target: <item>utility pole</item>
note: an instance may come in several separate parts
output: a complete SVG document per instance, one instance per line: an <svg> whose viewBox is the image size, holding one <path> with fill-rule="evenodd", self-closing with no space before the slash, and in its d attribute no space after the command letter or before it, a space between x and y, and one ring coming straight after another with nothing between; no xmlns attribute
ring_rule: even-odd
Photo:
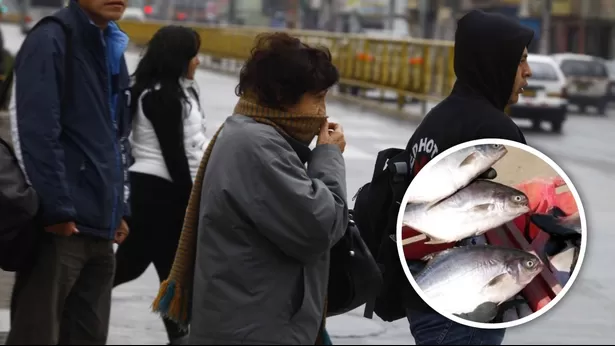
<svg viewBox="0 0 615 346"><path fill-rule="evenodd" d="M21 30L24 35L28 32L28 25L26 22L26 18L29 14L30 2L30 0L23 0L18 2L19 9L21 17L20 20L20 24Z"/></svg>
<svg viewBox="0 0 615 346"><path fill-rule="evenodd" d="M288 0L287 5L287 9L286 13L287 19L287 28L292 29L296 29L300 28L300 26L299 19L300 21L299 12L299 0Z"/></svg>
<svg viewBox="0 0 615 346"><path fill-rule="evenodd" d="M228 3L228 21L229 25L234 25L236 20L236 0L229 0Z"/></svg>
<svg viewBox="0 0 615 346"><path fill-rule="evenodd" d="M402 1L398 0L395 10L396 14L393 26L393 32L397 35L401 35L406 36L410 35L410 30L408 20L407 18L408 14L408 1L406 0Z"/></svg>
<svg viewBox="0 0 615 346"><path fill-rule="evenodd" d="M521 0L519 6L518 16L522 18L526 18L530 16L529 1L530 0Z"/></svg>
<svg viewBox="0 0 615 346"><path fill-rule="evenodd" d="M550 50L551 25L552 0L542 0L542 31L540 39L540 53L544 55L548 55Z"/></svg>
<svg viewBox="0 0 615 346"><path fill-rule="evenodd" d="M419 0L419 16L420 30L421 34L420 37L424 39L427 39L429 23L428 22L428 12L430 7L429 5L429 1L431 0Z"/></svg>
<svg viewBox="0 0 615 346"><path fill-rule="evenodd" d="M387 25L385 26L386 30L390 31L392 32L394 28L394 25L396 13L396 5L397 1L395 0L389 0L388 11L388 20L386 21Z"/></svg>
<svg viewBox="0 0 615 346"><path fill-rule="evenodd" d="M420 37L427 40L428 30L428 22L429 0L420 0L419 7L419 17L421 35ZM427 100L421 100L421 116L425 116L427 113ZM425 62L430 57L424 57ZM430 72L425 72L428 73ZM425 91L428 92L430 91Z"/></svg>

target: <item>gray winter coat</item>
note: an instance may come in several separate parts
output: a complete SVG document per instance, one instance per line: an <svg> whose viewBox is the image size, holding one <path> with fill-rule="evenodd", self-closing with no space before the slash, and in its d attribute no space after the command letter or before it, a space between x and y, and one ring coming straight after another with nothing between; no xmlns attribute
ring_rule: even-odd
<svg viewBox="0 0 615 346"><path fill-rule="evenodd" d="M348 212L344 157L336 145L319 145L310 153L307 147L307 169L290 142L271 126L258 123L245 116L235 115L228 118L212 152L204 179L199 220L190 344L314 344L322 320L324 300L327 291L330 248L342 237L348 222Z"/></svg>

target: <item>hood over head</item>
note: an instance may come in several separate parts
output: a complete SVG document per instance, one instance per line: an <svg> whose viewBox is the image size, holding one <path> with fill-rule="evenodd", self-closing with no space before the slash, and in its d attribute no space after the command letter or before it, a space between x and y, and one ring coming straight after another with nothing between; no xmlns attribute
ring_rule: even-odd
<svg viewBox="0 0 615 346"><path fill-rule="evenodd" d="M529 46L534 37L534 31L501 14L489 13L478 10L472 10L461 18L458 22L455 36L454 59L454 68L458 82L465 84L489 100L496 108L504 110L511 95L517 71L524 49Z"/></svg>

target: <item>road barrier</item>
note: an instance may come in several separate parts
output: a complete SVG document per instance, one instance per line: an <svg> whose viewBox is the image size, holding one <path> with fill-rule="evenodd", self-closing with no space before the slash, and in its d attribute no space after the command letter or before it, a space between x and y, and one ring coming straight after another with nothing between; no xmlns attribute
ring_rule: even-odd
<svg viewBox="0 0 615 346"><path fill-rule="evenodd" d="M331 51L334 62L341 74L341 85L348 88L356 94L369 90L386 91L395 93L401 106L400 100L411 99L431 101L437 101L450 92L455 79L453 69L453 43L448 41L423 40L419 39L393 39L373 38L368 36L314 31L288 30L288 32L309 44L325 45ZM269 28L245 27L215 27L194 25L202 40L201 53L212 58L213 63L218 63L222 60L229 60L239 63L248 58L256 35L263 32L273 31ZM164 23L121 21L120 26L130 37L132 42L143 46ZM228 63L224 66L235 68L240 64Z"/></svg>
<svg viewBox="0 0 615 346"><path fill-rule="evenodd" d="M375 99L383 103L393 101L401 111L409 103L417 101L439 101L450 92L455 80L453 69L453 42L416 39L398 39L376 38L363 35L296 30L284 30L310 44L325 45L330 50L341 75L339 93L357 97ZM274 31L270 28L250 27L219 27L194 24L186 24L196 29L202 38L201 52L206 58L203 62L206 68L227 72L236 73L244 60L248 58L256 35L263 32ZM125 20L119 22L120 27L129 35L132 43L140 46L145 45L157 30L169 23L163 22L142 22ZM18 22L20 16L6 13L2 20L6 22Z"/></svg>

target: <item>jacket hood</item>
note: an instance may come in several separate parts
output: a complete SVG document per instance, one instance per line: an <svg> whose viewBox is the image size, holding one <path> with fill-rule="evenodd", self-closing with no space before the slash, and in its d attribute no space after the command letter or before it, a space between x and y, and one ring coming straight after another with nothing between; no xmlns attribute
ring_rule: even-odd
<svg viewBox="0 0 615 346"><path fill-rule="evenodd" d="M472 10L458 21L455 37L454 58L454 69L458 82L466 85L484 97L498 109L504 110L512 92L516 74L524 49L529 46L534 37L534 32L516 21L500 14L488 13L478 10Z"/></svg>

